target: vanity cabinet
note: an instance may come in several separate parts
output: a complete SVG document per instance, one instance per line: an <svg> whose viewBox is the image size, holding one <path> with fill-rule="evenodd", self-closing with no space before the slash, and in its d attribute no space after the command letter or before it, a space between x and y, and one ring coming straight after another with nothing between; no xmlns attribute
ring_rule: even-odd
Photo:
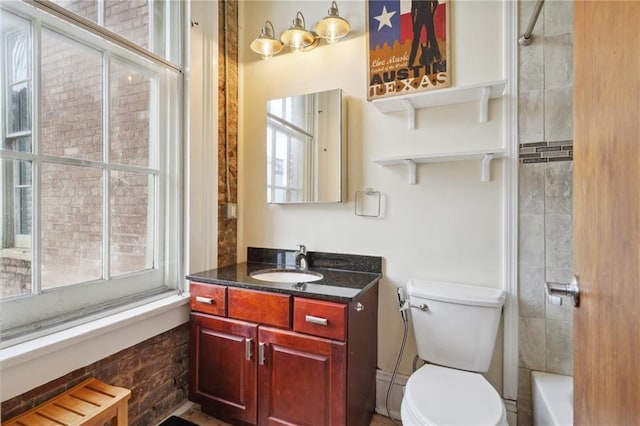
<svg viewBox="0 0 640 426"><path fill-rule="evenodd" d="M368 425L375 407L375 380L377 356L377 283L350 300L342 302L228 286L191 282L192 309L190 331L190 399L201 404L203 411L234 424L285 425Z"/></svg>
<svg viewBox="0 0 640 426"><path fill-rule="evenodd" d="M259 424L264 425L341 425L345 423L346 354L346 343L306 335L292 331L260 326L258 345L262 345L263 357L259 354L258 365Z"/></svg>
<svg viewBox="0 0 640 426"><path fill-rule="evenodd" d="M254 343L258 338L258 325L251 323L199 313L192 313L190 320L190 399L201 404L204 411L226 419L236 419L251 424L255 423L257 416L257 365L254 358Z"/></svg>

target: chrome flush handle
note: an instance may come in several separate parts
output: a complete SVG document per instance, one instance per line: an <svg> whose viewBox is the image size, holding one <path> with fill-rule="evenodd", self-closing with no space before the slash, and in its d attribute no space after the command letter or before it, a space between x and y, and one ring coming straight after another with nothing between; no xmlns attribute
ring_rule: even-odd
<svg viewBox="0 0 640 426"><path fill-rule="evenodd" d="M580 293L578 277L574 276L569 284L564 283L546 282L545 286L548 300L550 304L562 305L562 301L561 296L567 296L571 298L572 304L575 307L579 307Z"/></svg>

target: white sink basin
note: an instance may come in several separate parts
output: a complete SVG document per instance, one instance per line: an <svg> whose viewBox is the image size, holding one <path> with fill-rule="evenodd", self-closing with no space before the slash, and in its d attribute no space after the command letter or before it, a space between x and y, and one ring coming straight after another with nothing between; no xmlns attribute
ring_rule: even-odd
<svg viewBox="0 0 640 426"><path fill-rule="evenodd" d="M267 270L257 271L250 274L251 277L258 280L271 282L294 283L311 282L320 280L324 277L322 274L312 271L302 271L290 269L271 269Z"/></svg>

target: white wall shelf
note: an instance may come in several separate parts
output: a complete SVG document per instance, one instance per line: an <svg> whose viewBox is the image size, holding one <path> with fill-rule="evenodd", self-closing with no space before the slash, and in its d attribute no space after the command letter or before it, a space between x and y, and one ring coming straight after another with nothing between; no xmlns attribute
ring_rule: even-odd
<svg viewBox="0 0 640 426"><path fill-rule="evenodd" d="M506 80L497 81L464 86L454 87L394 97L373 100L372 102L381 113L388 113L406 110L408 115L408 127L412 130L416 128L416 109L463 103L475 101L479 102L480 113L479 122L488 122L488 107L489 99L499 98L503 96L506 88Z"/></svg>
<svg viewBox="0 0 640 426"><path fill-rule="evenodd" d="M481 179L482 182L489 182L491 179L490 171L491 161L498 158L504 157L506 151L502 149L497 150L471 151L456 153L443 153L419 155L411 155L380 158L373 161L381 166L392 166L403 165L407 166L409 175L409 184L416 184L417 180L416 164L443 162L482 160Z"/></svg>

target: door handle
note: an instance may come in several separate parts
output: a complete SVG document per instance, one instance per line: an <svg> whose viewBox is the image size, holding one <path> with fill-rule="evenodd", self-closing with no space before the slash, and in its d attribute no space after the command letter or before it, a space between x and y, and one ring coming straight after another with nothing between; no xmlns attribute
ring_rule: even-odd
<svg viewBox="0 0 640 426"><path fill-rule="evenodd" d="M260 365L264 365L265 361L265 354L264 350L265 348L265 344L264 342L260 342L258 346L258 364Z"/></svg>
<svg viewBox="0 0 640 426"><path fill-rule="evenodd" d="M250 361L253 354L252 353L252 338L246 338L245 341L245 359L248 361Z"/></svg>
<svg viewBox="0 0 640 426"><path fill-rule="evenodd" d="M578 278L574 276L569 284L564 283L546 282L545 286L548 300L551 304L562 305L562 300L560 296L567 296L571 298L573 307L579 307L580 295L580 291Z"/></svg>

